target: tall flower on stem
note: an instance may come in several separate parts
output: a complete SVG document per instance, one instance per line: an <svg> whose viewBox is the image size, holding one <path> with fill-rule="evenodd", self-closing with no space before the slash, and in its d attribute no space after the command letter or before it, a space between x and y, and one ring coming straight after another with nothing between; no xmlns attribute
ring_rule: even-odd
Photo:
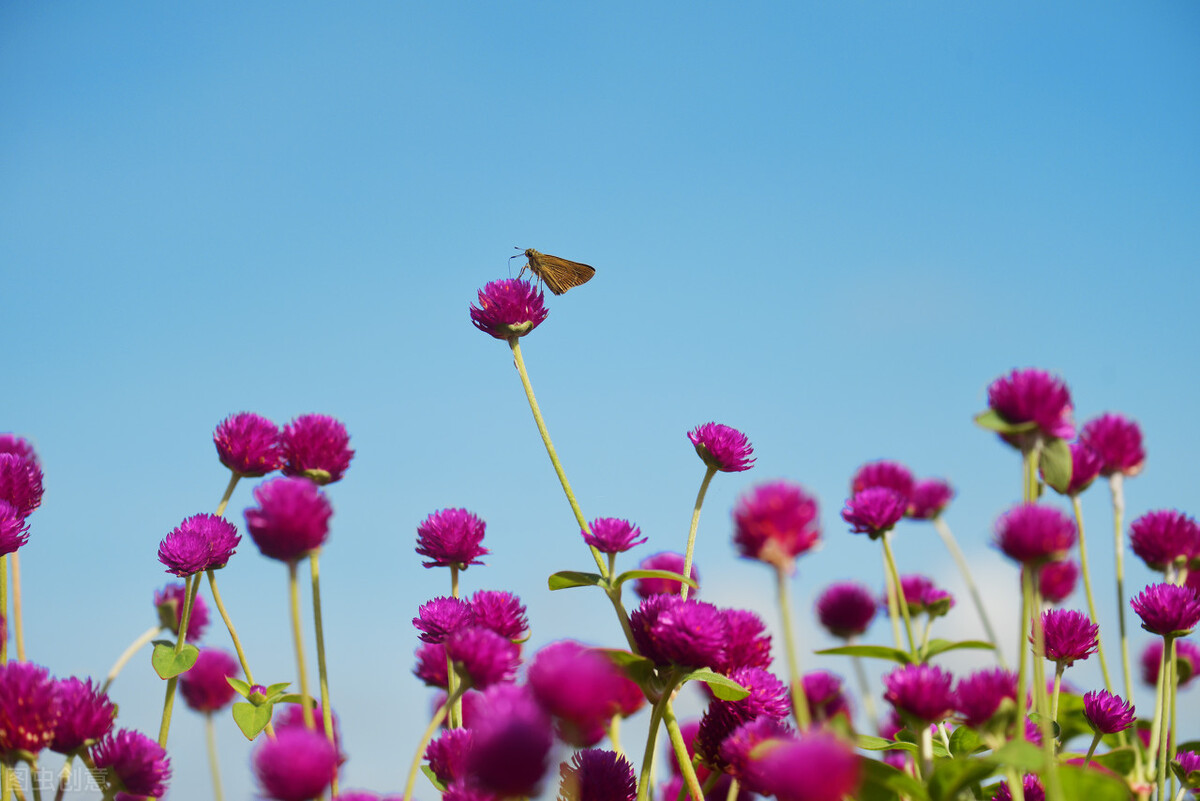
<svg viewBox="0 0 1200 801"><path fill-rule="evenodd" d="M1041 617L1043 635L1041 645L1031 638L1036 654L1054 662L1056 666L1050 717L1057 722L1058 701L1063 672L1077 661L1085 660L1097 649L1099 626L1082 613L1074 610L1061 610L1055 609L1044 612Z"/></svg>
<svg viewBox="0 0 1200 801"><path fill-rule="evenodd" d="M319 414L307 414L296 418L284 427L281 439L281 446L284 459L282 470L286 476L303 476L321 485L340 481L356 452L349 447L349 435L344 424L331 416Z"/></svg>
<svg viewBox="0 0 1200 801"><path fill-rule="evenodd" d="M1135 720L1135 710L1132 704L1119 697L1104 690L1086 692L1083 697L1085 717L1095 733L1084 763L1089 763L1099 742L1104 735L1118 733L1132 726Z"/></svg>
<svg viewBox="0 0 1200 801"><path fill-rule="evenodd" d="M140 797L161 797L166 793L167 783L171 773L170 760L164 747L143 734L132 730L122 729L114 734L110 734L92 748L91 759L96 768L104 773L107 785L106 797L113 797L119 792Z"/></svg>
<svg viewBox="0 0 1200 801"><path fill-rule="evenodd" d="M884 676L885 692L884 697L900 715L910 730L918 734L918 742L922 775L928 776L932 768L933 753L930 727L945 720L954 709L953 676L940 668L924 664L910 664L897 669Z"/></svg>
<svg viewBox="0 0 1200 801"><path fill-rule="evenodd" d="M687 434L697 453L706 466L706 472L701 484L694 506L685 553L684 575L688 575L693 559L695 539L703 503L709 484L717 472L740 472L750 469L754 464L753 449L745 434L731 427L713 422L698 426ZM688 585L682 583L681 596L686 601L689 591Z"/></svg>
<svg viewBox="0 0 1200 801"><path fill-rule="evenodd" d="M180 692L188 706L204 715L208 758L215 796L220 801L223 797L213 714L230 704L237 693L225 679L237 676L239 665L234 657L220 649L206 648L201 651L193 667L180 678Z"/></svg>
<svg viewBox="0 0 1200 801"><path fill-rule="evenodd" d="M816 610L819 622L831 634L852 644L865 632L874 618L878 608L876 597L864 586L851 582L841 582L830 585L817 597ZM877 724L878 718L865 670L860 657L852 655L851 660L867 714L873 725Z"/></svg>
<svg viewBox="0 0 1200 801"><path fill-rule="evenodd" d="M872 486L857 491L847 500L841 514L843 520L850 524L853 533L865 533L873 540L882 540L886 572L888 610L891 619L896 648L902 648L900 637L900 621L903 620L909 651L916 652L916 646L907 602L903 595L903 590L890 545L888 534L908 510L908 498L897 491L886 486Z"/></svg>
<svg viewBox="0 0 1200 801"><path fill-rule="evenodd" d="M273 472L281 467L283 459L279 427L271 421L257 414L249 412L241 412L227 416L214 430L213 440L220 462L232 472L225 492L219 504L216 514L222 515L238 481L244 477L259 477Z"/></svg>
<svg viewBox="0 0 1200 801"><path fill-rule="evenodd" d="M43 474L40 462L31 444L23 438L3 433L0 437L0 500L10 506L21 519L27 518L41 503L43 492ZM12 618L17 660L25 660L23 617L22 612L20 554L15 549L0 556L0 619L8 622L8 564L12 564ZM19 526L13 524L12 512L8 512L10 521L6 527L10 547L21 537ZM0 641L0 663L7 659L7 634Z"/></svg>

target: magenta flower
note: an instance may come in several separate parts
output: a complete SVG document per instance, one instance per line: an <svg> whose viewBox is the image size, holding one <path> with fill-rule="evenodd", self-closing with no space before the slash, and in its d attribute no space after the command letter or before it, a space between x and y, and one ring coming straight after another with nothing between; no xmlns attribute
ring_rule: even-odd
<svg viewBox="0 0 1200 801"><path fill-rule="evenodd" d="M846 582L830 585L816 600L816 610L820 623L834 636L845 639L861 635L865 632L874 618L877 610L875 598L868 589L857 583Z"/></svg>
<svg viewBox="0 0 1200 801"><path fill-rule="evenodd" d="M1073 521L1058 509L1034 504L1023 504L1012 508L1002 516L997 523L995 543L1008 557L1023 564L1036 565L1059 560L1075 544L1076 530Z"/></svg>
<svg viewBox="0 0 1200 801"><path fill-rule="evenodd" d="M768 747L754 755L747 770L746 781L748 787L765 795L773 795L779 801L838 801L855 793L861 779L860 759L852 746L831 733L817 730L809 732L798 738L785 740L775 747Z"/></svg>
<svg viewBox="0 0 1200 801"><path fill-rule="evenodd" d="M1135 710L1132 704L1119 697L1104 690L1086 692L1083 697L1085 715L1089 723L1096 732L1103 734L1114 734L1129 728L1135 722Z"/></svg>
<svg viewBox="0 0 1200 801"><path fill-rule="evenodd" d="M783 480L759 485L740 497L733 513L735 526L734 542L743 557L760 560L781 569L792 570L796 557L814 548L820 539L817 501L800 486Z"/></svg>
<svg viewBox="0 0 1200 801"><path fill-rule="evenodd" d="M442 643L455 631L474 624L475 620L470 603L462 599L444 596L435 598L421 605L418 612L418 616L412 619L413 626L420 631L419 638L425 643Z"/></svg>
<svg viewBox="0 0 1200 801"><path fill-rule="evenodd" d="M949 592L936 587L929 578L916 574L901 576L901 588L910 616L928 614L932 617L945 616L954 605L954 598ZM887 602L885 597L881 602L881 607L887 609Z"/></svg>
<svg viewBox="0 0 1200 801"><path fill-rule="evenodd" d="M418 648L415 655L417 662L413 672L427 686L444 689L448 689L448 668L446 652L444 643L435 644L425 643Z"/></svg>
<svg viewBox="0 0 1200 801"><path fill-rule="evenodd" d="M551 720L538 705L527 688L514 685L497 685L486 691L472 723L474 742L468 757L468 773L481 785L496 795L505 797L537 795L548 766L548 757L553 740Z"/></svg>
<svg viewBox="0 0 1200 801"><path fill-rule="evenodd" d="M156 741L136 731L124 729L108 735L93 747L91 756L96 768L107 772L107 779L110 784L131 795L162 797L166 792L166 783L171 773L170 760L166 752Z"/></svg>
<svg viewBox="0 0 1200 801"><path fill-rule="evenodd" d="M482 590L474 593L471 598L471 606L475 624L489 629L512 641L524 640L529 628L526 608L515 594L505 591L494 591Z"/></svg>
<svg viewBox="0 0 1200 801"><path fill-rule="evenodd" d="M1038 777L1034 774L1026 774L1023 778L1022 782L1025 801L1045 801L1045 791ZM998 791L992 796L992 801L1013 801L1013 797L1007 782L1001 782Z"/></svg>
<svg viewBox="0 0 1200 801"><path fill-rule="evenodd" d="M448 729L429 744L425 755L431 771L445 785L466 779L467 761L473 738L470 728Z"/></svg>
<svg viewBox="0 0 1200 801"><path fill-rule="evenodd" d="M1164 571L1169 567L1184 567L1192 560L1200 558L1200 525L1191 517L1177 510L1155 510L1147 513L1133 521L1130 527L1131 550L1153 570Z"/></svg>
<svg viewBox="0 0 1200 801"><path fill-rule="evenodd" d="M802 679L811 719L817 724L828 721L839 715L844 715L849 718L851 711L848 699L843 689L843 682L841 678L826 671L813 671L803 675Z"/></svg>
<svg viewBox="0 0 1200 801"><path fill-rule="evenodd" d="M222 650L214 648L203 648L200 652L194 666L179 677L179 689L187 705L195 711L210 714L224 708L233 700L236 692L226 679L232 677L237 677L239 672L239 663L233 656Z"/></svg>
<svg viewBox="0 0 1200 801"><path fill-rule="evenodd" d="M1085 443L1080 441L1070 442L1069 447L1072 459L1072 474L1066 490L1063 494L1074 497L1080 494L1088 488L1100 474L1103 463L1099 456Z"/></svg>
<svg viewBox="0 0 1200 801"><path fill-rule="evenodd" d="M726 658L720 672L727 673L738 668L751 667L769 668L772 662L771 649L771 636L766 633L766 627L761 618L752 611L739 609L724 609L721 613L726 622L728 630L728 638L726 646Z"/></svg>
<svg viewBox="0 0 1200 801"><path fill-rule="evenodd" d="M40 461L31 443L25 438L9 433L0 433L0 453L7 453L15 455L28 462L40 468Z"/></svg>
<svg viewBox="0 0 1200 801"><path fill-rule="evenodd" d="M698 426L687 434L697 453L709 468L724 472L740 472L750 469L754 464L753 449L746 436L742 432L725 425L712 422Z"/></svg>
<svg viewBox="0 0 1200 801"><path fill-rule="evenodd" d="M752 773L752 760L768 748L795 740L795 732L783 721L768 717L760 717L740 725L724 739L720 749L721 763L727 766L726 771L744 784ZM759 788L751 788L756 792L760 792Z"/></svg>
<svg viewBox="0 0 1200 801"><path fill-rule="evenodd" d="M328 535L328 522L333 510L326 496L312 481L300 478L276 478L259 485L252 493L259 506L246 509L245 516L250 535L264 556L286 562L296 562L323 545Z"/></svg>
<svg viewBox="0 0 1200 801"><path fill-rule="evenodd" d="M973 728L980 728L987 724L999 710L1001 705L1006 698L1015 701L1017 693L1017 677L1015 673L1001 668L993 668L978 671L959 681L955 694L955 711L961 715L964 725Z"/></svg>
<svg viewBox="0 0 1200 801"><path fill-rule="evenodd" d="M1179 678L1179 687L1183 688L1190 684L1197 674L1197 669L1200 665L1200 648L1186 639L1177 639L1176 644L1176 668ZM1163 653L1163 640L1156 638L1147 644L1140 658L1142 681L1151 688L1156 687Z"/></svg>
<svg viewBox="0 0 1200 801"><path fill-rule="evenodd" d="M1009 374L996 379L988 388L988 406L1007 423L1017 425L1029 423L1034 424L1032 432L1013 435L1001 435L1004 440L1015 447L1026 448L1034 435L1069 440L1074 436L1073 408L1069 390L1060 379L1044 371L1030 368L1014 370Z"/></svg>
<svg viewBox="0 0 1200 801"><path fill-rule="evenodd" d="M56 692L58 697L59 715L55 724L52 741L48 745L51 751L64 754L72 754L85 747L89 747L112 731L116 710L106 694L102 692L89 679L85 682L74 677L56 682Z"/></svg>
<svg viewBox="0 0 1200 801"><path fill-rule="evenodd" d="M223 518L210 514L199 514L188 518L164 537L160 544L158 554L159 561L166 566L168 572L180 577L186 577L205 570L223 568L236 549L240 539L235 527Z"/></svg>
<svg viewBox="0 0 1200 801"><path fill-rule="evenodd" d="M626 520L615 518L599 518L592 521L589 525L590 531L581 531L583 538L587 544L606 554L612 554L624 552L639 544L646 542L648 537L641 537L641 529Z"/></svg>
<svg viewBox="0 0 1200 801"><path fill-rule="evenodd" d="M895 491L884 487L873 487L859 491L847 500L841 514L843 519L852 526L852 533L867 533L871 539L876 539L891 529L904 515L908 506L908 499Z"/></svg>
<svg viewBox="0 0 1200 801"><path fill-rule="evenodd" d="M272 722L277 731L290 728L301 729L308 729L304 717L303 706L300 702L276 704ZM339 763L345 759L340 756L341 744L339 726L339 720L336 710L331 710L331 719L334 735L334 746L339 752ZM317 731L323 734L323 708L319 700L313 699L312 706L312 711Z"/></svg>
<svg viewBox="0 0 1200 801"><path fill-rule="evenodd" d="M44 491L42 470L36 459L29 459L18 453L0 452L0 501L6 502L16 509L22 518L26 518L40 505Z"/></svg>
<svg viewBox="0 0 1200 801"><path fill-rule="evenodd" d="M1096 453L1102 462L1101 475L1108 476L1118 473L1130 476L1137 475L1143 468L1146 456L1142 440L1142 433L1137 423L1126 418L1120 414L1106 413L1084 425L1079 438Z"/></svg>
<svg viewBox="0 0 1200 801"><path fill-rule="evenodd" d="M1190 789L1195 789L1200 786L1200 753L1193 751L1178 751L1172 765L1172 769L1183 784Z"/></svg>
<svg viewBox="0 0 1200 801"><path fill-rule="evenodd" d="M274 801L310 801L324 794L331 783L337 769L339 756L336 748L322 733L303 727L276 728L276 737L263 739L252 755L252 764L263 796Z"/></svg>
<svg viewBox="0 0 1200 801"><path fill-rule="evenodd" d="M221 463L241 477L259 477L279 469L282 463L282 455L279 428L275 423L259 415L247 411L229 415L215 429L213 439Z"/></svg>
<svg viewBox="0 0 1200 801"><path fill-rule="evenodd" d="M1142 621L1142 627L1148 631L1162 636L1179 637L1190 633L1200 621L1200 598L1188 587L1162 583L1147 586L1129 602Z"/></svg>
<svg viewBox="0 0 1200 801"><path fill-rule="evenodd" d="M918 721L921 726L943 721L954 710L954 696L952 692L953 678L951 674L937 667L926 664L909 664L894 670L883 678L886 688L884 698L902 714Z"/></svg>
<svg viewBox="0 0 1200 801"><path fill-rule="evenodd" d="M728 623L716 606L690 598L685 601L675 595L655 595L644 600L631 616L631 628L640 653L660 665L674 664L696 668L703 667L720 667L726 658L728 638Z"/></svg>
<svg viewBox="0 0 1200 801"><path fill-rule="evenodd" d="M595 749L589 749L576 753L569 764L565 762L560 765L561 784L558 798L562 801L634 801L637 794L637 785L632 764L624 757L612 751Z"/></svg>
<svg viewBox="0 0 1200 801"><path fill-rule="evenodd" d="M469 686L482 690L494 684L511 680L519 663L519 650L510 640L489 629L477 625L465 628L453 633L444 643L446 653Z"/></svg>
<svg viewBox="0 0 1200 801"><path fill-rule="evenodd" d="M28 524L17 508L6 501L0 499L0 557L16 551L28 542Z"/></svg>
<svg viewBox="0 0 1200 801"><path fill-rule="evenodd" d="M639 578L634 581L634 591L640 598L645 599L658 594L680 595L682 582L660 578ZM685 560L684 555L672 552L660 552L644 558L639 564L639 570L661 570L683 575ZM699 579L698 569L693 562L688 576L698 583ZM689 596L693 598L699 594L699 589L692 589Z"/></svg>
<svg viewBox="0 0 1200 801"><path fill-rule="evenodd" d="M912 473L906 466L894 461L881 460L867 463L860 467L851 480L851 496L866 489L883 487L895 491L907 501L913 496L916 482Z"/></svg>
<svg viewBox="0 0 1200 801"><path fill-rule="evenodd" d="M632 683L607 657L574 641L564 640L546 646L535 656L527 671L528 686L543 709L556 719L558 732L563 740L577 747L589 747L599 742L605 736L605 725L620 711L627 684Z"/></svg>
<svg viewBox="0 0 1200 801"><path fill-rule="evenodd" d="M1045 658L1066 667L1085 659L1097 650L1099 627L1084 613L1073 610L1052 609L1043 613L1041 618L1044 638ZM1036 638L1031 633L1030 640L1036 645Z"/></svg>
<svg viewBox="0 0 1200 801"><path fill-rule="evenodd" d="M455 567L465 570L470 565L484 564L478 559L490 552L481 545L486 529L486 522L465 509L445 509L429 515L418 527L417 553L432 560L422 564L427 568L435 566Z"/></svg>
<svg viewBox="0 0 1200 801"><path fill-rule="evenodd" d="M284 427L281 438L281 446L284 460L282 471L286 476L297 477L302 476L322 485L339 481L347 470L355 452L349 445L349 436L343 423L330 416L318 414L309 414L298 417Z"/></svg>
<svg viewBox="0 0 1200 801"><path fill-rule="evenodd" d="M186 590L184 584L172 583L154 593L154 603L162 626L178 636L185 602ZM194 600L188 624L188 640L195 641L201 639L209 623L209 616L206 602L198 593Z"/></svg>
<svg viewBox="0 0 1200 801"><path fill-rule="evenodd" d="M470 316L473 324L480 330L498 339L508 340L528 334L545 320L548 314L544 304L544 295L529 282L518 279L503 279L488 283L484 288L478 291L479 306L471 305Z"/></svg>
<svg viewBox="0 0 1200 801"><path fill-rule="evenodd" d="M921 520L933 520L940 516L954 496L954 490L948 482L940 479L928 479L915 482L909 496L910 503L908 513L911 518Z"/></svg>
<svg viewBox="0 0 1200 801"><path fill-rule="evenodd" d="M717 699L712 700L700 723L696 737L696 752L705 766L711 769L724 770L727 766L720 753L721 745L730 734L741 725L757 718L766 717L781 721L787 717L791 710L787 687L776 677L762 668L743 668L731 673L730 678L750 691L749 695L738 701L724 701Z"/></svg>
<svg viewBox="0 0 1200 801"><path fill-rule="evenodd" d="M1078 566L1073 560L1065 559L1060 561L1051 562L1042 566L1038 575L1040 592L1044 600L1051 604L1058 604L1064 601L1074 591L1079 574Z"/></svg>

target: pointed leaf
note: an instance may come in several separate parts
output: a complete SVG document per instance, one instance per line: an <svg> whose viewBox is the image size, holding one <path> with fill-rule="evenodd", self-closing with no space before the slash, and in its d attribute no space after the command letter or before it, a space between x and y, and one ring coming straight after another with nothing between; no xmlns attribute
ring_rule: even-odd
<svg viewBox="0 0 1200 801"><path fill-rule="evenodd" d="M973 730L966 726L958 726L952 733L950 739L950 752L954 757L969 756L983 749L983 745L979 737Z"/></svg>
<svg viewBox="0 0 1200 801"><path fill-rule="evenodd" d="M302 704L302 696L297 693L290 693L269 699L273 703L283 703Z"/></svg>
<svg viewBox="0 0 1200 801"><path fill-rule="evenodd" d="M1034 430L1037 426L1037 422L1013 423L1009 422L999 415L995 410L990 409L975 416L974 420L976 424L986 429L1003 434L1018 434Z"/></svg>
<svg viewBox="0 0 1200 801"><path fill-rule="evenodd" d="M698 588L698 583L693 579L684 577L682 574L664 570L640 569L623 572L617 576L613 585L618 587L627 581L640 578L652 578L663 579L682 582L693 588Z"/></svg>
<svg viewBox="0 0 1200 801"><path fill-rule="evenodd" d="M594 573L571 571L560 571L551 575L548 580L548 587L552 591L576 587L600 585L604 580L602 576Z"/></svg>
<svg viewBox="0 0 1200 801"><path fill-rule="evenodd" d="M939 761L929 782L929 794L932 801L947 801L956 797L960 790L985 779L995 771L996 766L993 761L983 758L969 758L963 757Z"/></svg>
<svg viewBox="0 0 1200 801"><path fill-rule="evenodd" d="M199 649L194 645L186 643L180 651L176 653L173 645L165 642L157 642L152 655L152 666L161 679L169 679L177 676L189 670L195 663L199 655Z"/></svg>
<svg viewBox="0 0 1200 801"><path fill-rule="evenodd" d="M1112 749L1106 753L1093 757L1092 761L1102 765L1118 775L1129 776L1135 767L1135 756L1131 747Z"/></svg>
<svg viewBox="0 0 1200 801"><path fill-rule="evenodd" d="M1042 769L1044 762L1042 750L1038 745L1021 740L1012 740L992 753L992 757L998 764L1013 767L1022 772L1037 772Z"/></svg>
<svg viewBox="0 0 1200 801"><path fill-rule="evenodd" d="M1060 765L1059 776L1064 797L1068 799L1087 799L1087 801L1127 801L1130 797L1130 791L1124 781L1110 774L1076 765Z"/></svg>
<svg viewBox="0 0 1200 801"><path fill-rule="evenodd" d="M863 782L856 797L862 801L894 801L900 797L914 801L930 801L930 797L924 786L911 776L879 760L865 759L860 761L863 772Z"/></svg>
<svg viewBox="0 0 1200 801"><path fill-rule="evenodd" d="M251 685L244 681L233 677L226 677L227 683L240 695L244 698L248 697L251 691Z"/></svg>
<svg viewBox="0 0 1200 801"><path fill-rule="evenodd" d="M240 702L234 704L232 708L232 716L238 727L248 740L253 740L266 726L270 722L272 714L272 704L267 704L260 706L256 706L250 703Z"/></svg>
<svg viewBox="0 0 1200 801"><path fill-rule="evenodd" d="M914 661L909 653L902 650L884 646L872 645L854 645L837 647L814 652L823 655L843 655L885 659L902 665L909 664Z"/></svg>
<svg viewBox="0 0 1200 801"><path fill-rule="evenodd" d="M447 788L437 777L428 764L422 764L420 769L438 791L440 793L444 793Z"/></svg>
<svg viewBox="0 0 1200 801"><path fill-rule="evenodd" d="M1062 439L1050 438L1044 444L1040 458L1040 465L1043 476L1047 484L1060 493L1065 493L1071 481L1073 466L1073 461L1068 443Z"/></svg>
<svg viewBox="0 0 1200 801"><path fill-rule="evenodd" d="M925 652L927 660L935 656L952 650L969 649L993 650L994 646L989 642L977 640L970 640L954 642L936 638L930 641Z"/></svg>
<svg viewBox="0 0 1200 801"><path fill-rule="evenodd" d="M901 741L894 741L879 737L867 735L857 735L856 739L858 747L870 751L904 751L912 753L917 753L919 749L917 745L913 743Z"/></svg>
<svg viewBox="0 0 1200 801"><path fill-rule="evenodd" d="M286 688L290 686L290 682L281 682L266 686L266 695L270 700L275 700L275 696L279 696Z"/></svg>
<svg viewBox="0 0 1200 801"><path fill-rule="evenodd" d="M724 701L737 701L749 696L749 691L737 683L725 676L715 672L708 668L702 668L686 674L681 678L681 683L693 680L705 682L712 691L715 697Z"/></svg>

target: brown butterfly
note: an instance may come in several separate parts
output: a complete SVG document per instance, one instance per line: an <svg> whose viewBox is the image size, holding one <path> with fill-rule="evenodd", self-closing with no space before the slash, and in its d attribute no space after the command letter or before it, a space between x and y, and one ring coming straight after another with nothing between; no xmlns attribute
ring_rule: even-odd
<svg viewBox="0 0 1200 801"><path fill-rule="evenodd" d="M527 268L556 295L561 295L571 288L585 283L595 275L595 269L588 265L541 253L533 249L525 249L524 254L528 260L521 273Z"/></svg>

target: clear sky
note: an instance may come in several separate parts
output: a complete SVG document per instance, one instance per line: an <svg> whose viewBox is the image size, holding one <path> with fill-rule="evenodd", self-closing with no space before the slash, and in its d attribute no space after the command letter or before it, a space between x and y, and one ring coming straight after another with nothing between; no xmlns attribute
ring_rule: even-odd
<svg viewBox="0 0 1200 801"><path fill-rule="evenodd" d="M1020 492L1017 456L971 423L991 379L1019 365L1055 370L1071 385L1080 422L1108 409L1131 414L1146 430L1148 468L1128 485L1130 515L1165 506L1197 512L1197 254L1200 248L1200 7L1193 3L256 3L10 2L0 5L0 287L7 356L0 427L32 438L45 462L47 492L23 555L29 655L59 674L102 674L130 640L152 623L151 594L168 579L155 557L158 540L186 516L214 508L227 479L211 448L211 429L229 412L252 409L282 423L306 411L332 414L346 422L358 454L344 481L330 489L337 513L322 563L333 700L344 722L347 786L398 791L430 698L410 674L418 604L449 589L444 571L424 571L413 551L416 524L434 509L463 505L488 520L489 564L466 573L463 587L515 589L530 605L534 647L565 636L616 646L620 630L598 593L547 593L546 575L590 563L535 431L506 346L471 328L466 309L483 283L515 272L514 247L530 247L595 265L595 280L549 302L550 319L523 344L533 383L586 515L629 517L651 537L644 551L682 548L702 469L684 433L711 419L745 430L759 455L752 472L718 476L707 498L697 551L705 599L774 614L766 569L735 558L728 514L738 494L766 478L797 479L821 497L825 547L802 561L794 592L806 651L830 644L810 622L811 597L834 578L880 583L876 546L849 533L837 514L857 465L884 456L953 481L960 495L947 514L1001 615L1009 615L1017 574L988 544L992 523ZM246 543L221 579L256 672L275 682L294 678L285 615L285 571ZM156 731L162 691L145 654L114 685L123 724ZM205 798L201 722L182 712L175 723L176 798ZM959 590L951 564L931 531L905 523L896 540L902 571L925 570ZM229 798L252 794L245 742L225 718L220 735ZM1085 498L1098 578L1111 576L1111 524L1102 487ZM976 636L975 619L964 597L942 636ZM253 486L245 484L230 505L239 526ZM1111 589L1101 603L1105 636L1115 628ZM1073 679L1092 688L1099 673L1086 664ZM808 657L805 664L847 672L845 663ZM1129 583L1139 589L1150 573L1134 564Z"/></svg>

